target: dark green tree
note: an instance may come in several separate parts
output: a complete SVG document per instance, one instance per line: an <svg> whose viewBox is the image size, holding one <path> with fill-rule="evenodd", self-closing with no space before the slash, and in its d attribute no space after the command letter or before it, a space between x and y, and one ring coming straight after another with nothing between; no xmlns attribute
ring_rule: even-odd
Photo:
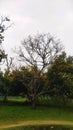
<svg viewBox="0 0 73 130"><path fill-rule="evenodd" d="M65 105L66 103L66 102L70 97L71 95L72 97L73 89L73 64L70 60L69 62L69 56L68 59L65 52L62 53L62 54L56 57L54 62L48 70L48 74L49 84L50 87L49 92L50 96L57 97L64 102Z"/></svg>
<svg viewBox="0 0 73 130"><path fill-rule="evenodd" d="M22 67L18 69L15 69L11 72L9 76L9 80L11 81L11 90L10 91L11 95L16 96L23 95L23 96L27 95L27 90L26 86L28 85L29 81L28 77L30 76L29 70L27 68L23 67Z"/></svg>
<svg viewBox="0 0 73 130"><path fill-rule="evenodd" d="M7 101L7 97L10 93L11 86L11 82L9 77L12 70L14 66L13 59L11 56L9 59L7 54L5 62L6 64L5 65L4 78L5 86L3 87L4 91L4 101Z"/></svg>

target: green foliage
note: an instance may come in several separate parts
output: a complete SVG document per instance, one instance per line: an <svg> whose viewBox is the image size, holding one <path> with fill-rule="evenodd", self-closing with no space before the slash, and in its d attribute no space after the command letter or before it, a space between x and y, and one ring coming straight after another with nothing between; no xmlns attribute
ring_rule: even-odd
<svg viewBox="0 0 73 130"><path fill-rule="evenodd" d="M26 94L26 90L25 83L26 85L25 78L25 73L20 70L16 70L18 69L12 71L12 72L9 76L9 80L12 80L10 81L11 83L11 89L10 87L11 91L10 89L10 94L16 96L22 94L22 95Z"/></svg>
<svg viewBox="0 0 73 130"><path fill-rule="evenodd" d="M24 66L18 69L14 70L9 74L8 79L12 81L10 81L11 83L11 87L10 89L11 95L16 96L20 95L23 96L27 96L25 97L29 100L28 101L32 103L33 101L33 96L37 96L36 97L37 100L38 96L43 95L41 94L45 93L46 87L45 85L46 81L46 74L41 73L43 74L40 76L39 74L38 76L39 72L38 70L35 74L34 68L25 68ZM36 94L35 92L36 89Z"/></svg>
<svg viewBox="0 0 73 130"><path fill-rule="evenodd" d="M69 62L68 58L67 58L65 53L63 51L62 55L59 56L55 58L55 60L51 67L48 69L48 76L50 88L50 90L49 94L52 96L59 96L57 97L63 99L63 100L65 104L65 100L69 98L73 95L73 64L70 62Z"/></svg>
<svg viewBox="0 0 73 130"><path fill-rule="evenodd" d="M0 95L2 95L3 89L4 85L5 87L4 83L4 79L3 74L0 70Z"/></svg>
<svg viewBox="0 0 73 130"><path fill-rule="evenodd" d="M4 75L1 71L0 74L0 95L4 96L4 99L6 102L8 93L9 87L9 82L6 78L5 76L4 78Z"/></svg>

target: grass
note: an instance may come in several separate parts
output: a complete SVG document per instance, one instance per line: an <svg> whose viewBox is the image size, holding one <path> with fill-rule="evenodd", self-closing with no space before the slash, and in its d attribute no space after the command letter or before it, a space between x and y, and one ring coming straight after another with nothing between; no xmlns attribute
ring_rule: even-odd
<svg viewBox="0 0 73 130"><path fill-rule="evenodd" d="M15 102L22 102L22 103L26 101L26 98L19 96L17 97L16 95L15 97L9 96L8 99L8 101ZM2 96L0 96L0 101L3 101L4 97Z"/></svg>
<svg viewBox="0 0 73 130"><path fill-rule="evenodd" d="M0 104L0 125L11 123L11 124L14 123L18 123L16 122L21 121L36 120L60 120L69 121L73 121L73 109L71 107L67 108L66 107L60 108L61 107L57 108L59 107L42 107L44 106L40 107L35 108L37 109L32 109L30 106L16 105Z"/></svg>
<svg viewBox="0 0 73 130"><path fill-rule="evenodd" d="M49 120L58 121L69 121L73 122L73 103L72 105L67 107L63 106L39 106L35 109L32 109L32 107L28 105L25 105L24 103L25 99L18 97L19 98L15 97L16 98L11 97L9 98L7 103L3 103L1 99L0 104L0 126L11 124L18 124L19 122L32 121L32 122L35 121L51 121ZM7 130L22 130L26 128L23 126L19 127L18 127L6 129ZM25 130L29 130L28 128ZM71 129L72 130L73 128Z"/></svg>

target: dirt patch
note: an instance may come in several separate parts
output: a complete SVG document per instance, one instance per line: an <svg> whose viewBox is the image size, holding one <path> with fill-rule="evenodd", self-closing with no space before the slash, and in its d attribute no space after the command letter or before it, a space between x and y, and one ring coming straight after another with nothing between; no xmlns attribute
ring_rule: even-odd
<svg viewBox="0 0 73 130"><path fill-rule="evenodd" d="M35 125L43 125L41 124L46 125L52 125L50 124L54 125L52 124L57 125L68 125L73 126L73 122L67 121L52 121L54 120L50 121L46 120L45 121L39 120L35 120L37 121L31 120L33 121L26 121L18 122L14 124L12 124L0 126L0 129L7 128L15 127L18 126L22 126Z"/></svg>

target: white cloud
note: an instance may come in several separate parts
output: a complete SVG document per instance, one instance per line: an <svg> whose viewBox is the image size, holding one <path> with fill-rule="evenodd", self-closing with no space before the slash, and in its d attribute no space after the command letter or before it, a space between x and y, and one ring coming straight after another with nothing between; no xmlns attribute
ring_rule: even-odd
<svg viewBox="0 0 73 130"><path fill-rule="evenodd" d="M12 20L13 18L14 24L18 25L16 24L20 25L19 24L21 25L26 24L24 25L29 24L33 23L33 18L32 18L28 16L27 17L20 15L22 16L18 15L12 15L11 18Z"/></svg>
<svg viewBox="0 0 73 130"><path fill-rule="evenodd" d="M6 45L8 42L8 48L5 46L9 53L10 48L15 47L13 46L18 45L19 41L20 43L26 35L27 34L33 34L38 31L43 32L48 32L48 31L56 35L60 35L59 36L65 45L67 49L67 52L70 47L71 44L71 48L73 48L73 44L72 46L73 40L73 35L72 37L73 31L73 0L0 0L0 12L1 16L3 14L9 16L10 16L10 18L14 24L14 26L10 29L7 32L7 34L5 39Z"/></svg>

